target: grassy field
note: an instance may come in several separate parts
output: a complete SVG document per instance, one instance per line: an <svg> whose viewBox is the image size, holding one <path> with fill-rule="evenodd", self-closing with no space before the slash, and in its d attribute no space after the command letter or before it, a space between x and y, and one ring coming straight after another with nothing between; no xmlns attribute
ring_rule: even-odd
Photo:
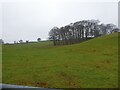
<svg viewBox="0 0 120 90"><path fill-rule="evenodd" d="M2 83L2 45L0 43L0 83Z"/></svg>
<svg viewBox="0 0 120 90"><path fill-rule="evenodd" d="M113 88L118 87L118 33L113 34L105 36L94 39L78 44L62 46L53 46L52 42L28 43L30 44L7 45L3 45L3 59L2 63L3 67L3 83L13 84L24 85L41 87L52 88Z"/></svg>

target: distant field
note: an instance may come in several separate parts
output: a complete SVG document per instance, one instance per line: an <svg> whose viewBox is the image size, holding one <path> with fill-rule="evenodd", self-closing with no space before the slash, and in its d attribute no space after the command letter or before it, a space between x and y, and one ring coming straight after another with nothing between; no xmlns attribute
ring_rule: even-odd
<svg viewBox="0 0 120 90"><path fill-rule="evenodd" d="M118 87L118 33L113 34L105 36L94 39L78 44L62 46L53 46L52 42L48 42L32 43L28 44L8 45L3 45L3 59L2 63L3 67L3 83L33 86L51 88L113 88Z"/></svg>

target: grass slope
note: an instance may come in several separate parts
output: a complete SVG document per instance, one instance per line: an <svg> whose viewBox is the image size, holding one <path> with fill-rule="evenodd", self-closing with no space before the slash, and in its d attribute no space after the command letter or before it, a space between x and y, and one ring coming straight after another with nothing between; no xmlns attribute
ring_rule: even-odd
<svg viewBox="0 0 120 90"><path fill-rule="evenodd" d="M42 87L53 88L113 88L118 87L118 33L108 35L94 39L78 44L62 46L53 46L52 42L48 42L32 43L28 44L8 45L3 45L3 64L2 62L3 68L3 83L15 84L22 85L26 85Z"/></svg>
<svg viewBox="0 0 120 90"><path fill-rule="evenodd" d="M0 76L0 83L2 83L2 44L0 44L0 73L1 71Z"/></svg>

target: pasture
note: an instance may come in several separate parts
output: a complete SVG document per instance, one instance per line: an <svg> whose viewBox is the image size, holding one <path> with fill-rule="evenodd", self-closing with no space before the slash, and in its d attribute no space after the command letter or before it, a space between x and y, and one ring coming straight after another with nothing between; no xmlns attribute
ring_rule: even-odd
<svg viewBox="0 0 120 90"><path fill-rule="evenodd" d="M51 88L114 88L118 87L118 33L114 33L114 34L104 36L93 39L77 44L60 46L54 46L52 42L50 41L35 43L20 44L10 45L3 45L2 48L2 78L2 82L6 84L12 84L23 85L40 87Z"/></svg>

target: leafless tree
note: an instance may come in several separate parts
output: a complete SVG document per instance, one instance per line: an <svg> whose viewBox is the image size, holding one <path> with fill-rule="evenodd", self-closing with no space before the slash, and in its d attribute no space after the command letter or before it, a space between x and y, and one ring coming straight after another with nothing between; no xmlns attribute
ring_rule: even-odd
<svg viewBox="0 0 120 90"><path fill-rule="evenodd" d="M63 27L57 28L59 27L54 27L50 30L49 35L49 39L52 40L54 45L65 45L70 44L77 43L87 40L91 38L94 38L102 35L111 34L111 33L120 31L114 24L106 24L108 25L102 24L98 24L101 22L98 20L81 20L83 21L78 21L74 23L70 23L70 24Z"/></svg>

